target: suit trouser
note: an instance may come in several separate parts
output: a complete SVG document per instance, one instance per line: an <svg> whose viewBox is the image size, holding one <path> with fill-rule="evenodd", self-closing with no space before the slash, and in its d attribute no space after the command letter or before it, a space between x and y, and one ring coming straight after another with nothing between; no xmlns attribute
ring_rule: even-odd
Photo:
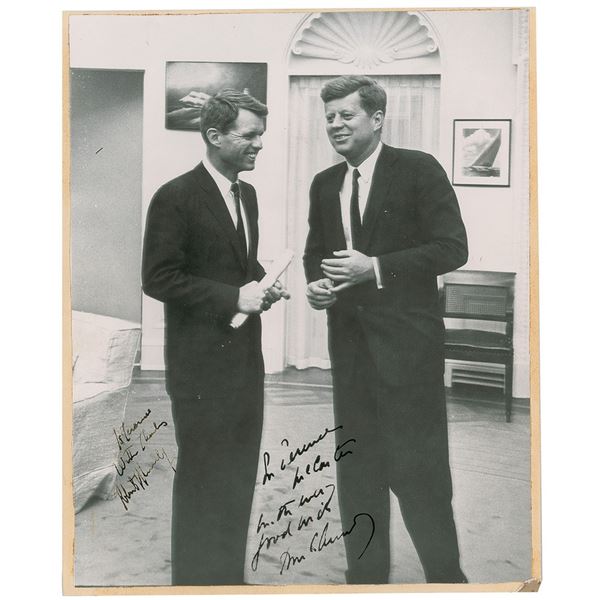
<svg viewBox="0 0 600 600"><path fill-rule="evenodd" d="M374 518L375 534L364 552L372 528L366 519L361 519L351 534L344 537L348 566L346 577L348 583L388 583L390 563L389 530L390 515L389 489L397 496L405 524L421 561L427 582L466 582L459 564L459 553L452 507L452 486L448 455L447 422L443 375L421 384L401 387L385 385L378 376L362 333L354 332L355 351L338 364L333 356L334 408L336 425L343 425L343 429L336 431L338 444L349 438L356 439L352 455L348 455L337 463L338 495L343 527L346 532L353 526L355 514L368 513Z"/></svg>
<svg viewBox="0 0 600 600"><path fill-rule="evenodd" d="M172 397L172 406L178 450L178 455L173 490L172 537L172 585L222 585L243 583L245 551L260 448L263 414L264 379L259 373L253 375L245 387L220 397L200 398Z"/></svg>

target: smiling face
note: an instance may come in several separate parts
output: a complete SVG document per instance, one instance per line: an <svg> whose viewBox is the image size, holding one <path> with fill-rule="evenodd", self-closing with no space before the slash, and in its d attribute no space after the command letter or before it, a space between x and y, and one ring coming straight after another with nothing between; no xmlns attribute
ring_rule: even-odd
<svg viewBox="0 0 600 600"><path fill-rule="evenodd" d="M330 141L336 152L345 157L352 166L359 166L376 148L381 136L381 130L384 116L381 110L375 111L372 115L368 115L361 104L359 92L357 91L342 98L331 100L325 104L326 130Z"/></svg>
<svg viewBox="0 0 600 600"><path fill-rule="evenodd" d="M209 147L211 160L217 169L232 181L236 179L239 172L254 169L257 155L263 146L261 137L265 130L264 118L246 109L240 109L238 116L228 131L225 133L213 128L206 133L211 143Z"/></svg>

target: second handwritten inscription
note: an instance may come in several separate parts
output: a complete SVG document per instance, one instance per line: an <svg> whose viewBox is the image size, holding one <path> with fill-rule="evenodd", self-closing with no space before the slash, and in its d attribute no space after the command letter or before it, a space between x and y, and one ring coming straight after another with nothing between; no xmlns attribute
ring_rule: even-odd
<svg viewBox="0 0 600 600"><path fill-rule="evenodd" d="M282 576L302 563L310 572L315 568L309 564L322 559L320 554L336 547L339 553L343 551L343 538L353 533L355 525L360 524L365 547L369 545L374 529L373 519L367 513L358 513L354 519L354 525L346 531L342 529L337 504L335 477L335 465L341 460L351 460L357 441L352 438L343 439L338 445L333 441L337 430L343 431L343 424L331 428L326 427L317 435L298 444L287 437L280 439L281 450L277 452L263 452L259 478L260 496L265 499L261 504L261 511L251 533L252 544L251 549L251 567L254 572L261 571L267 577L275 571Z"/></svg>

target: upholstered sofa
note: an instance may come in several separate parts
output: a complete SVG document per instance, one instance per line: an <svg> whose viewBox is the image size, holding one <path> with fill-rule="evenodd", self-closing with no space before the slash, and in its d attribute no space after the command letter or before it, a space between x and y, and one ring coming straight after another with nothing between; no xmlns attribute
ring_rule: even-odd
<svg viewBox="0 0 600 600"><path fill-rule="evenodd" d="M118 458L118 445L114 431L122 424L141 332L140 324L112 317L82 312L72 311L73 383L73 487L75 512L80 511L91 497L109 498L113 496L116 473L115 464Z"/></svg>

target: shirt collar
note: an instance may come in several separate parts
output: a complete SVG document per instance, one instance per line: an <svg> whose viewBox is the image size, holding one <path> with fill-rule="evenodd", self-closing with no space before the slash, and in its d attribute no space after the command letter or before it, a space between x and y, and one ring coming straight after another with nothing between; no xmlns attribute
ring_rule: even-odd
<svg viewBox="0 0 600 600"><path fill-rule="evenodd" d="M351 172L354 168L358 168L360 175L361 179L367 184L372 178L376 163L382 149L382 143L380 140L377 146L370 156L365 159L361 164L355 167L347 163L348 171Z"/></svg>
<svg viewBox="0 0 600 600"><path fill-rule="evenodd" d="M224 199L227 198L230 193L232 183L238 183L239 186L239 180L236 180L236 182L232 182L217 170L207 157L203 162L203 163L208 173L212 177L216 184L220 192Z"/></svg>

